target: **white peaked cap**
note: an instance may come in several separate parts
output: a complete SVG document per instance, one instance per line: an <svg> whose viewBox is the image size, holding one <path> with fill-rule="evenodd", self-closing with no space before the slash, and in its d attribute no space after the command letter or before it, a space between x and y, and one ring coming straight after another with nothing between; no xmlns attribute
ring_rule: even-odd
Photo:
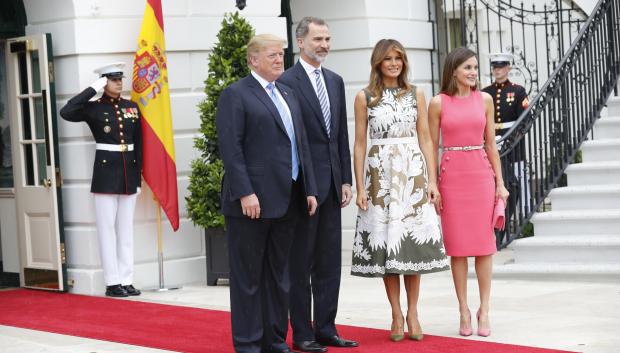
<svg viewBox="0 0 620 353"><path fill-rule="evenodd" d="M513 59L514 58L513 54L509 53L491 53L490 55L489 53L490 62L493 63L498 63L503 62L510 63Z"/></svg>
<svg viewBox="0 0 620 353"><path fill-rule="evenodd" d="M123 62L117 62L108 64L105 65L97 68L93 71L96 73L101 77L105 76L110 77L124 77L123 68L125 67L125 63Z"/></svg>

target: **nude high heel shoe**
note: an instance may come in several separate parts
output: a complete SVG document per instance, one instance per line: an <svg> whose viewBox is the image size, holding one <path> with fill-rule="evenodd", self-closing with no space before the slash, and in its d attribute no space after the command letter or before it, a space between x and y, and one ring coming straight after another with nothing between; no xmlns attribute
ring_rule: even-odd
<svg viewBox="0 0 620 353"><path fill-rule="evenodd" d="M471 325L471 314L468 309L469 323L469 327L465 328L462 327L462 325L459 329L459 335L464 336L471 336L473 332Z"/></svg>
<svg viewBox="0 0 620 353"><path fill-rule="evenodd" d="M393 321L391 327L390 336L390 340L394 342L402 341L404 338L404 317L401 317L401 319L402 325L398 326L398 321L394 320ZM396 326L396 331L395 329Z"/></svg>
<svg viewBox="0 0 620 353"><path fill-rule="evenodd" d="M480 325L480 310L478 310L477 313L478 328L477 331L478 336L487 337L490 335L491 331L490 327L488 328L481 328Z"/></svg>
<svg viewBox="0 0 620 353"><path fill-rule="evenodd" d="M409 321L409 317L407 317L408 333L408 337L410 340L421 341L423 338L423 334L421 329L419 332L415 333L412 332L412 326Z"/></svg>

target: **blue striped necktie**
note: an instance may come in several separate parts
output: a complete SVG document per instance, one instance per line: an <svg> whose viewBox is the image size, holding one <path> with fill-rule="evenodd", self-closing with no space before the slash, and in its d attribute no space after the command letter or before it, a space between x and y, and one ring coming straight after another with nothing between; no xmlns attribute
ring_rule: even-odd
<svg viewBox="0 0 620 353"><path fill-rule="evenodd" d="M314 71L315 75L317 91L317 96L319 100L324 119L327 132L328 136L330 135L331 125L331 116L328 97L327 92L322 82L320 73L320 69L315 69Z"/></svg>
<svg viewBox="0 0 620 353"><path fill-rule="evenodd" d="M292 172L292 179L296 181L298 176L299 170L299 165L295 135L292 118L277 96L275 90L275 86L273 83L269 83L266 87L268 89L270 98L276 107L278 111L282 121L284 125L288 136L291 142L291 150Z"/></svg>

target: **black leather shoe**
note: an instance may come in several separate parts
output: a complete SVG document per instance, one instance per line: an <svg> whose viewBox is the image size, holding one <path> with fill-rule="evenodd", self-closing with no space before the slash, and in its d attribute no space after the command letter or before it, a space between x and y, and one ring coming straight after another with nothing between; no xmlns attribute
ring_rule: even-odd
<svg viewBox="0 0 620 353"><path fill-rule="evenodd" d="M326 352L327 348L324 346L315 341L302 341L298 342L294 342L293 344L293 348L302 352L321 353Z"/></svg>
<svg viewBox="0 0 620 353"><path fill-rule="evenodd" d="M107 286L106 289L105 295L111 297L128 297L128 294L126 290L119 284L115 285Z"/></svg>
<svg viewBox="0 0 620 353"><path fill-rule="evenodd" d="M358 342L344 339L337 335L334 335L334 336L318 339L317 340L318 343L325 346L342 347L342 348L355 347L359 346Z"/></svg>
<svg viewBox="0 0 620 353"><path fill-rule="evenodd" d="M125 291L127 292L128 296L137 296L141 294L141 291L135 288L134 287L134 286L130 284L131 285L122 286Z"/></svg>

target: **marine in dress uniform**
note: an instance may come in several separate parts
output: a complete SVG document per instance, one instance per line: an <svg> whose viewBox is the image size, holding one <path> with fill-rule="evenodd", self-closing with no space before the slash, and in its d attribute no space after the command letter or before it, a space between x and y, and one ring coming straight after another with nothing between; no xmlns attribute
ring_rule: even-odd
<svg viewBox="0 0 620 353"><path fill-rule="evenodd" d="M512 59L512 54L500 53L502 54L491 54L491 62L492 70L495 82L482 89L494 98L496 136L501 137L514 125L523 111L528 107L529 103L525 88L508 80L508 74L511 68L509 63Z"/></svg>
<svg viewBox="0 0 620 353"><path fill-rule="evenodd" d="M96 149L91 187L95 203L97 232L107 296L122 297L139 295L140 291L133 286L133 221L136 198L140 191L141 179L141 125L138 105L121 97L123 72L124 63L113 63L94 70L100 77L97 81L76 96L70 99L60 111L60 115L66 120L74 122L87 122L96 143ZM98 99L90 101L103 87L105 93Z"/></svg>
<svg viewBox="0 0 620 353"><path fill-rule="evenodd" d="M529 102L525 88L517 84L510 82L508 75L511 69L510 63L513 59L513 55L509 53L490 54L490 60L494 82L482 90L492 96L494 100L494 107L495 129L496 139L500 138L510 130L516 123L521 114L528 108ZM529 191L526 184L527 179L526 175L526 152L525 145L522 140L515 149L514 175L507 175L507 182L512 185L510 192L514 195L520 195L522 211L525 211L525 206L529 197ZM519 183L521 191L517 193L515 189L519 188ZM521 181L516 182L516 179Z"/></svg>

